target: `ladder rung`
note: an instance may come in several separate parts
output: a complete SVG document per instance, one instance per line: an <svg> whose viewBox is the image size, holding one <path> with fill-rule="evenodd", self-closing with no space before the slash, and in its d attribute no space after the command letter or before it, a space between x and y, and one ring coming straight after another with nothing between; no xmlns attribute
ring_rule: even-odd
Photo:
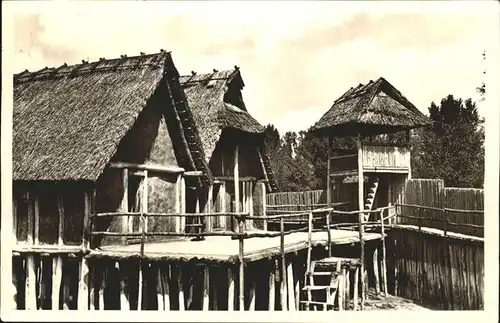
<svg viewBox="0 0 500 323"><path fill-rule="evenodd" d="M308 272L307 275L318 276L330 276L335 274L339 274L336 272Z"/></svg>
<svg viewBox="0 0 500 323"><path fill-rule="evenodd" d="M301 289L306 291L309 290L321 290L334 289L337 287L329 286L306 286Z"/></svg>
<svg viewBox="0 0 500 323"><path fill-rule="evenodd" d="M300 303L305 304L321 305L333 305L330 303L323 302L313 301L300 301Z"/></svg>

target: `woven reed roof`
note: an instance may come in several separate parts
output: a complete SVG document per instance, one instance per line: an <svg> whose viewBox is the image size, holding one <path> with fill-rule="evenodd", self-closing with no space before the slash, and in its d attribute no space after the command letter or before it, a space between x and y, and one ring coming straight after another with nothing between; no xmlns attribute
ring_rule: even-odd
<svg viewBox="0 0 500 323"><path fill-rule="evenodd" d="M393 86L383 78L381 77L375 81L371 81L365 85L361 84L355 88L351 88L336 100L333 105L320 119L313 127L313 131L341 135L354 135L359 132L363 135L370 135L393 132L426 126L430 124L430 120L422 113Z"/></svg>
<svg viewBox="0 0 500 323"><path fill-rule="evenodd" d="M115 59L106 59L69 66L65 64L57 68L47 68L34 72L25 71L14 76L13 143L13 180L97 180L110 160L114 155L121 140L132 127L165 75L171 73L170 77L178 80L178 73L174 65L170 53L162 50L160 53L133 57L123 57Z"/></svg>
<svg viewBox="0 0 500 323"><path fill-rule="evenodd" d="M263 136L265 128L254 118L248 112L242 97L241 90L245 86L239 68L235 66L235 69L220 71L214 69L212 73L202 74L193 73L179 78L187 98L189 107L201 137L205 158L209 161L221 136L223 130L228 129L235 129L244 133L261 135ZM269 159L263 148L262 153L271 188L276 188L272 171L265 161Z"/></svg>

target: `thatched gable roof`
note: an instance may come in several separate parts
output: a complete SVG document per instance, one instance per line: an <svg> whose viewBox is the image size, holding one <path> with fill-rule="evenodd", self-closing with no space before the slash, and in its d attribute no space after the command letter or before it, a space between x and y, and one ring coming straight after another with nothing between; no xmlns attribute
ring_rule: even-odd
<svg viewBox="0 0 500 323"><path fill-rule="evenodd" d="M117 59L106 59L69 66L65 64L57 68L47 68L34 72L25 71L14 76L13 143L13 180L81 180L96 181L114 155L121 140L132 127L157 88L174 80L178 83L178 73L174 65L170 53L163 50L157 54L128 57L124 55ZM194 137L192 146L201 146L198 135L198 140ZM168 80L162 82L165 75ZM185 153L191 155L188 148Z"/></svg>
<svg viewBox="0 0 500 323"><path fill-rule="evenodd" d="M425 126L430 123L429 119L423 114L394 87L388 81L381 77L376 82L371 81L365 85L361 84L355 88L351 88L336 100L333 105L320 119L313 127L313 131L348 136L357 134L359 132L363 135L371 135L394 132Z"/></svg>
<svg viewBox="0 0 500 323"><path fill-rule="evenodd" d="M244 83L239 68L235 67L235 69L222 71L213 70L213 73L203 74L197 74L193 72L191 75L181 76L180 80L188 101L189 106L200 134L206 159L209 161L224 129L234 129L245 133L263 135L265 128L254 118L248 112L242 97L241 91L244 86ZM269 164L268 157L263 146L262 153L267 174L271 189L275 189L276 185Z"/></svg>

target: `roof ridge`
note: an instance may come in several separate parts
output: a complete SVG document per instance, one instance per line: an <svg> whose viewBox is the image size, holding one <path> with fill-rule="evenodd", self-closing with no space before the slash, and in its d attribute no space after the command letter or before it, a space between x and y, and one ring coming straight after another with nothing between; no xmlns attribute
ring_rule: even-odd
<svg viewBox="0 0 500 323"><path fill-rule="evenodd" d="M139 55L133 56L122 55L118 58L107 59L103 57L91 62L84 60L80 63L69 65L66 62L58 67L45 67L39 70L31 72L26 69L19 73L13 75L14 83L22 83L31 81L59 77L70 76L72 75L77 76L99 72L107 72L111 71L144 67L150 66L154 68L160 66L171 53L171 51L166 51L161 48L160 52L150 54L146 54L142 52ZM135 64L123 64L123 63L137 60L139 62ZM144 62L153 57L158 58L146 63ZM116 63L115 65L110 65L110 63Z"/></svg>

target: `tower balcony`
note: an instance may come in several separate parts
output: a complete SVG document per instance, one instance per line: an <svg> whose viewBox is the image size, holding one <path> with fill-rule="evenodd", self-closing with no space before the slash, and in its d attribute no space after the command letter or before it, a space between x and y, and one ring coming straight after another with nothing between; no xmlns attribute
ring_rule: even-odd
<svg viewBox="0 0 500 323"><path fill-rule="evenodd" d="M407 146L365 145L362 148L362 156L361 160L363 168L363 173L409 173L410 169L410 150ZM357 150L335 150L335 156L330 157L330 176L335 177L352 176L357 175L359 158Z"/></svg>

